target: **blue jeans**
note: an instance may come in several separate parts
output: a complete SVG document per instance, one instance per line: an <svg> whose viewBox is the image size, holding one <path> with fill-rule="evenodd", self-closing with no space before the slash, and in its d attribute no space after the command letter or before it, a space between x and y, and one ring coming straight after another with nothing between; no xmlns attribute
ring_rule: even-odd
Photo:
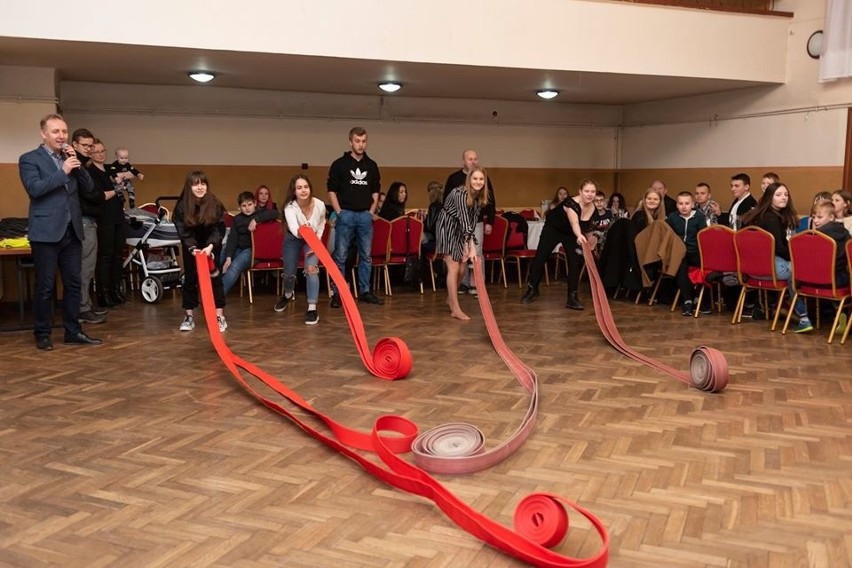
<svg viewBox="0 0 852 568"><path fill-rule="evenodd" d="M353 239L356 239L356 245L359 259L358 264L358 289L361 294L370 293L370 277L372 269L371 258L373 223L372 216L369 211L360 211L342 210L338 216L335 226L335 240L333 257L338 269L345 277L345 265L350 245ZM332 283L334 294L338 293L336 285Z"/></svg>
<svg viewBox="0 0 852 568"><path fill-rule="evenodd" d="M305 253L305 262L304 260L307 294L307 300L309 304L316 304L319 296L319 281L317 265L318 259L316 254L310 254L311 248L301 239L294 236L288 231L286 235L282 246L283 268L284 277L283 281L284 295L290 298L295 288L297 265L301 251ZM312 265L315 269L309 269Z"/></svg>
<svg viewBox="0 0 852 568"><path fill-rule="evenodd" d="M222 278L224 293L226 295L239 279L241 274L250 268L252 253L252 248L244 248L236 250L231 258L231 264L226 272L223 273Z"/></svg>
<svg viewBox="0 0 852 568"><path fill-rule="evenodd" d="M791 267L791 261L786 260L778 256L775 256L775 265L776 277L780 280L790 280L792 276ZM807 317L807 309L804 301L802 298L798 298L794 307L794 310L797 315L801 317ZM791 298L794 296L792 282L789 282L788 292Z"/></svg>

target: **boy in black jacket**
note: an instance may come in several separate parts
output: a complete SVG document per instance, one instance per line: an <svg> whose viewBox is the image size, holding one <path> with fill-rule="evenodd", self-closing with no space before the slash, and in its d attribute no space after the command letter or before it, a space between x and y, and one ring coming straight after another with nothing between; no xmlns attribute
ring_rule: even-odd
<svg viewBox="0 0 852 568"><path fill-rule="evenodd" d="M274 209L263 209L256 211L255 196L251 193L246 191L239 194L238 203L241 212L235 216L224 250L223 272L222 281L225 295L235 285L241 274L250 268L252 256L252 243L251 234L258 223L274 220L278 218L278 211Z"/></svg>
<svg viewBox="0 0 852 568"><path fill-rule="evenodd" d="M677 211L667 216L666 220L673 230L684 242L686 249L686 254L678 270L676 277L678 287L683 298L683 316L691 316L694 312L694 287L688 276L688 270L690 266L698 267L701 263L698 249L697 232L701 229L706 227L706 218L700 210L694 209L694 196L689 192L682 192L677 195L676 205Z"/></svg>

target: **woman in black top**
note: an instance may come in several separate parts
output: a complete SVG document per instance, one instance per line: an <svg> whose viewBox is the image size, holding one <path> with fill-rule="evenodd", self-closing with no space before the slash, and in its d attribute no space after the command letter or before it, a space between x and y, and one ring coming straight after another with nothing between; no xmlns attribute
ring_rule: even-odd
<svg viewBox="0 0 852 568"><path fill-rule="evenodd" d="M578 301L578 292L579 276L583 261L582 252L578 247L587 241L585 234L591 231L591 220L595 210L594 201L597 191L596 183L589 178L581 182L578 195L566 199L555 208L547 212L544 224L534 260L527 290L521 299L522 303L529 303L539 295L539 286L544 266L556 245L561 243L565 251L569 264L567 309L583 310L584 306Z"/></svg>
<svg viewBox="0 0 852 568"><path fill-rule="evenodd" d="M387 220L391 221L397 218L405 215L405 206L407 199L407 188L402 182L396 181L390 185L385 199L378 213L378 216Z"/></svg>
<svg viewBox="0 0 852 568"><path fill-rule="evenodd" d="M104 193L104 202L97 222L98 256L96 271L96 280L100 305L107 307L112 307L125 302L126 298L121 288L123 273L123 253L125 241L123 201L124 197L122 192L116 190L105 165L105 146L99 139L95 139L90 154L90 161L87 169L93 179L95 189Z"/></svg>
<svg viewBox="0 0 852 568"><path fill-rule="evenodd" d="M755 225L765 230L773 235L775 248L775 267L776 277L780 280L788 280L792 277L791 262L788 240L795 231L798 225L798 217L795 210L787 187L781 183L772 183L766 188L757 205L743 216L742 222L743 226ZM799 324L794 331L798 332L809 331L813 329L808 317L806 305L800 297L793 308L799 317ZM791 298L795 295L791 285L788 290Z"/></svg>
<svg viewBox="0 0 852 568"><path fill-rule="evenodd" d="M637 234L653 222L665 220L665 214L663 205L663 196L656 190L652 188L648 188L645 192L642 200L636 209L631 219Z"/></svg>

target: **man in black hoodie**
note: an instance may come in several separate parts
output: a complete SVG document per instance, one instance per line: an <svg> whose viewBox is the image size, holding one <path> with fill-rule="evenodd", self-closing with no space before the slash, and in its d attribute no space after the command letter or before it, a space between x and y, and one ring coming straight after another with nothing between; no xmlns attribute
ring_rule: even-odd
<svg viewBox="0 0 852 568"><path fill-rule="evenodd" d="M367 140L367 132L362 126L350 129L349 136L350 150L330 165L327 189L332 206L337 215L333 256L339 270L345 275L345 265L349 249L354 238L356 243L359 259L358 264L358 286L360 303L383 304L383 301L370 292L371 258L373 227L373 215L376 211L381 184L379 166L366 154ZM330 307L335 308L342 306L337 287L332 283L333 293Z"/></svg>

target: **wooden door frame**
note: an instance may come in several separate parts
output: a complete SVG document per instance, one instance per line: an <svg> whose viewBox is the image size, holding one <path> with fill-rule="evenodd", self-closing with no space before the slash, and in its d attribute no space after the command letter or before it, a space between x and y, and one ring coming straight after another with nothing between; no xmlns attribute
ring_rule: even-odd
<svg viewBox="0 0 852 568"><path fill-rule="evenodd" d="M844 163L843 174L843 185L842 187L848 191L852 191L852 107L847 109L847 118L846 139Z"/></svg>

